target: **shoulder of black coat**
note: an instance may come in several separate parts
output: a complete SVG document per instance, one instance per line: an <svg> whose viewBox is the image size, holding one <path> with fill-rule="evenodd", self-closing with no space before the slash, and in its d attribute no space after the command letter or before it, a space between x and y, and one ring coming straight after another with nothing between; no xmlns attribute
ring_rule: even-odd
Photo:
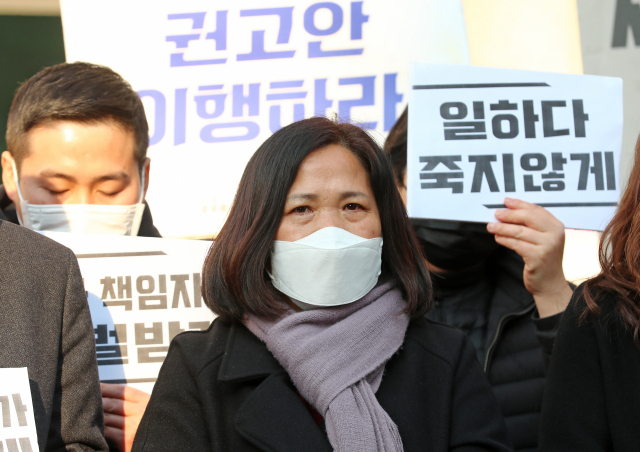
<svg viewBox="0 0 640 452"><path fill-rule="evenodd" d="M428 353L452 365L454 365L459 360L461 349L468 340L462 331L454 327L428 319L424 317L420 317L411 321L406 333L405 342L410 341L419 345Z"/></svg>

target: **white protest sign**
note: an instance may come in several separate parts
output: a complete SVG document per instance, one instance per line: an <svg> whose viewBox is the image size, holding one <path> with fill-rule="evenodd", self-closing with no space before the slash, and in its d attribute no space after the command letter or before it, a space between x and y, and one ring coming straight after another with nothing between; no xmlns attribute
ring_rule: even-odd
<svg viewBox="0 0 640 452"><path fill-rule="evenodd" d="M27 368L0 368L0 413L2 425L0 429L0 451L17 452L39 452L38 444L37 431L34 417L31 393Z"/></svg>
<svg viewBox="0 0 640 452"><path fill-rule="evenodd" d="M461 0L400 0L391 4L386 0L335 0L327 3L314 0L180 0L61 0L67 61L86 61L107 65L122 74L142 96L151 130L149 155L152 161L148 198L157 228L166 237L211 237L221 228L247 161L263 141L282 126L306 117L338 113L341 118L366 124L379 137L392 127L403 105L407 102L409 61L468 64L468 54Z"/></svg>
<svg viewBox="0 0 640 452"><path fill-rule="evenodd" d="M410 217L482 222L495 221L494 211L503 207L504 197L519 198L545 207L569 228L602 230L612 216L619 198L619 165L622 129L622 81L617 78L571 75L452 65L413 64L412 70L408 133L408 209Z"/></svg>
<svg viewBox="0 0 640 452"><path fill-rule="evenodd" d="M56 233L44 234L72 249L78 259L87 293L96 336L96 347L100 381L112 383L127 384L150 393L173 337L184 330L203 330L209 327L214 316L201 299L201 271L204 258L212 242L186 240Z"/></svg>

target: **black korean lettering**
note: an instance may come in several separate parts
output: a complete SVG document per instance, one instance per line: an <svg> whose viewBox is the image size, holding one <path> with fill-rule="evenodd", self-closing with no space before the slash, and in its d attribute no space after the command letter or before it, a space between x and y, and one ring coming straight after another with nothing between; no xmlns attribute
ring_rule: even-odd
<svg viewBox="0 0 640 452"><path fill-rule="evenodd" d="M589 120L589 115L584 112L583 99L573 99L572 102L574 118L574 122L575 134L576 137L586 137L585 122Z"/></svg>
<svg viewBox="0 0 640 452"><path fill-rule="evenodd" d="M462 170L456 163L454 163L462 160L461 156L420 156L419 161L426 164L421 170L421 172L432 171L441 163L446 166L450 170Z"/></svg>
<svg viewBox="0 0 640 452"><path fill-rule="evenodd" d="M474 119L485 119L484 107L484 103L481 101L474 101L473 103Z"/></svg>
<svg viewBox="0 0 640 452"><path fill-rule="evenodd" d="M118 324L114 325L114 330L109 332L109 336L113 338L114 338L116 343L126 343L127 341L127 333L126 324Z"/></svg>
<svg viewBox="0 0 640 452"><path fill-rule="evenodd" d="M519 132L518 120L514 114L500 114L492 117L492 130L495 137L501 139L511 139L516 137ZM507 100L501 100L497 103L489 105L492 111L517 110L517 103L511 103ZM503 126L506 120L508 129L505 132Z"/></svg>
<svg viewBox="0 0 640 452"><path fill-rule="evenodd" d="M472 193L481 191L482 181L486 178L490 191L495 192L499 191L499 189L491 163L498 160L496 155L480 155L478 156L469 156L469 162L475 163L474 173L471 190Z"/></svg>
<svg viewBox="0 0 640 452"><path fill-rule="evenodd" d="M186 283L189 279L189 274L183 274L181 275L171 275L170 278L174 283L174 290L172 304L172 308L177 308L179 305L181 295L184 301L184 306L187 308L191 307L187 288Z"/></svg>
<svg viewBox="0 0 640 452"><path fill-rule="evenodd" d="M536 138L536 134L535 123L539 121L539 115L535 114L532 100L523 100L523 109L525 134L525 138Z"/></svg>
<svg viewBox="0 0 640 452"><path fill-rule="evenodd" d="M135 338L136 345L157 345L163 343L163 331L161 322L153 322L151 327L146 327L144 323L134 323ZM151 337L147 339L147 335L151 335Z"/></svg>
<svg viewBox="0 0 640 452"><path fill-rule="evenodd" d="M4 428L11 427L10 405L8 396L0 396L0 403L2 406L2 416L3 424L2 424Z"/></svg>
<svg viewBox="0 0 640 452"><path fill-rule="evenodd" d="M513 154L503 154L502 158L503 162L503 168L505 188L505 192L516 192L515 181L515 175Z"/></svg>
<svg viewBox="0 0 640 452"><path fill-rule="evenodd" d="M22 402L20 393L12 394L12 397L16 413L18 420L19 427L23 427L27 426L27 420L26 413L28 409L26 405Z"/></svg>
<svg viewBox="0 0 640 452"><path fill-rule="evenodd" d="M484 133L486 130L485 122L479 121L463 122L444 122L443 124L445 128L444 132L445 140L462 140L485 139L488 137Z"/></svg>
<svg viewBox="0 0 640 452"><path fill-rule="evenodd" d="M155 281L153 277L149 275L139 276L136 280L136 289L139 294L150 294L154 292L155 288Z"/></svg>
<svg viewBox="0 0 640 452"><path fill-rule="evenodd" d="M606 179L607 181L607 190L616 190L616 180L614 158L614 152L605 152Z"/></svg>
<svg viewBox="0 0 640 452"><path fill-rule="evenodd" d="M520 160L521 168L527 171L539 171L545 169L547 165L547 161L546 157L542 154L538 153L528 153L522 155Z"/></svg>
<svg viewBox="0 0 640 452"><path fill-rule="evenodd" d="M128 350L127 345L97 345L96 350L97 362L99 366L112 365L119 365L128 364Z"/></svg>
<svg viewBox="0 0 640 452"><path fill-rule="evenodd" d="M543 133L544 137L549 137L569 135L569 129L555 129L553 115L553 108L560 107L566 107L566 101L542 101Z"/></svg>
<svg viewBox="0 0 640 452"><path fill-rule="evenodd" d="M96 336L95 340L96 344L107 344L108 342L108 326L103 324L99 325L97 325L97 326L94 330Z"/></svg>
<svg viewBox="0 0 640 452"><path fill-rule="evenodd" d="M581 164L579 174L578 186L577 190L586 190L587 186L589 172L590 156L588 153L582 153L578 154L570 154L570 158L572 161L579 160Z"/></svg>
<svg viewBox="0 0 640 452"><path fill-rule="evenodd" d="M101 297L102 300L105 300L109 298L116 298L114 284L116 283L116 279L108 276L100 280L100 282L103 286L103 289Z"/></svg>
<svg viewBox="0 0 640 452"><path fill-rule="evenodd" d="M555 172L551 172L546 174L542 174L543 183L542 184L542 188L546 191L562 191L565 189L565 185L563 181L557 180L544 180L547 179L563 179L565 174Z"/></svg>
<svg viewBox="0 0 640 452"><path fill-rule="evenodd" d="M464 177L464 174L461 170L460 172L438 173L420 173L420 180L434 180L434 182L421 182L421 189L447 188L451 188L453 193L463 193L463 181L451 181L451 179L460 179Z"/></svg>
<svg viewBox="0 0 640 452"><path fill-rule="evenodd" d="M615 15L613 35L612 46L613 48L620 47L626 47L627 43L628 29L631 28L636 47L640 45L640 6L632 0L617 0Z"/></svg>
<svg viewBox="0 0 640 452"><path fill-rule="evenodd" d="M131 276L127 276L125 277L118 277L118 298L122 299L125 298L132 298L132 294L131 289L132 289L131 280Z"/></svg>
<svg viewBox="0 0 640 452"><path fill-rule="evenodd" d="M514 115L504 114L493 116L492 121L492 130L495 137L501 139L511 139L516 137L519 132L519 128L517 119ZM508 129L506 131L502 128L505 121L508 125Z"/></svg>
<svg viewBox="0 0 640 452"><path fill-rule="evenodd" d="M20 446L22 452L33 452L30 441L28 437L24 437L18 439Z"/></svg>
<svg viewBox="0 0 640 452"><path fill-rule="evenodd" d="M200 273L193 273L193 280L194 302L194 306L197 308L202 306L201 283L201 277Z"/></svg>
<svg viewBox="0 0 640 452"><path fill-rule="evenodd" d="M596 190L604 190L604 174L603 167L602 152L593 152L593 165L590 169L590 173L594 174Z"/></svg>
<svg viewBox="0 0 640 452"><path fill-rule="evenodd" d="M464 103L460 102L448 102L442 104L440 108L440 114L443 119L454 120L464 119L467 115L468 112L467 107Z"/></svg>
<svg viewBox="0 0 640 452"><path fill-rule="evenodd" d="M567 159L563 157L563 155L564 154L555 152L551 154L552 160L552 169L555 171L562 171L564 166L567 162Z"/></svg>

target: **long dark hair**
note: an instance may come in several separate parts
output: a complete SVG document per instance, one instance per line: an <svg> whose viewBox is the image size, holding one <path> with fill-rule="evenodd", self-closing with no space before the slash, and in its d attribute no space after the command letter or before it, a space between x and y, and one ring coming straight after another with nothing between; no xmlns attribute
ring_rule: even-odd
<svg viewBox="0 0 640 452"><path fill-rule="evenodd" d="M423 315L431 306L431 286L426 266L401 199L394 182L394 177L388 160L380 148L367 133L355 125L335 122L325 118L315 117L294 123L277 131L261 145L247 164L228 217L205 261L203 271L203 296L208 307L224 321L241 320L246 312L263 317L272 317L282 313L285 296L273 287L268 273L272 244L280 223L287 195L302 162L311 152L333 144L341 145L355 154L367 171L380 215L383 241L382 264L383 271L390 275L402 292L407 304L406 311L413 316Z"/></svg>
<svg viewBox="0 0 640 452"><path fill-rule="evenodd" d="M635 161L627 186L612 220L603 231L599 248L600 274L585 283L583 292L586 304L581 319L585 319L588 314L600 315L601 310L597 300L606 292L617 294L618 298L617 308L624 324L632 331L636 345L640 347L640 155L640 136L635 149Z"/></svg>

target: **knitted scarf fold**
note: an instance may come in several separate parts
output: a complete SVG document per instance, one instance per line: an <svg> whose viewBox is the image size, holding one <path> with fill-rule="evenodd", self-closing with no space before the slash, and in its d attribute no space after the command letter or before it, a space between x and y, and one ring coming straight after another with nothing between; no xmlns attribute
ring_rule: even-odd
<svg viewBox="0 0 640 452"><path fill-rule="evenodd" d="M386 363L402 345L409 321L408 315L401 312L407 306L399 291L390 281L377 286L360 300L343 306L298 312L288 311L286 315L274 320L267 320L248 315L244 321L248 329L261 339L288 373L299 392L324 417L329 440L335 452L403 452L403 446L397 427L377 401L375 394L379 387Z"/></svg>

